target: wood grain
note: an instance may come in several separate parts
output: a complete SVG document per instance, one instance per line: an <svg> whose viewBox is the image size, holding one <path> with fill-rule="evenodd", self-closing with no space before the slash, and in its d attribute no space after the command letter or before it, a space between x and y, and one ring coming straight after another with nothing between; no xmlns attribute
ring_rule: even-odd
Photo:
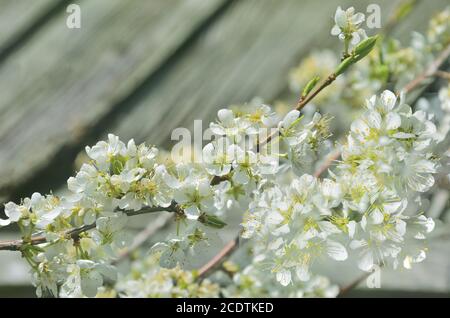
<svg viewBox="0 0 450 318"><path fill-rule="evenodd" d="M162 65L211 14L223 4L222 0L203 1L199 0L177 1L169 0L139 1L139 6L134 2L118 0L80 1L82 12L82 28L77 30L68 29L65 23L66 15L65 11L45 26L42 31L13 55L0 69L0 86L2 90L0 102L0 191L3 195L18 184L22 184L43 166L49 165L54 154L67 144L74 143L99 120Z"/></svg>

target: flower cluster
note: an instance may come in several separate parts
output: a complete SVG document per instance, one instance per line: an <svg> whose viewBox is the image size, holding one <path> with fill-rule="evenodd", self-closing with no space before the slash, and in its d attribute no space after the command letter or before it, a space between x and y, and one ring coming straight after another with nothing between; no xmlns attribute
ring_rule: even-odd
<svg viewBox="0 0 450 318"><path fill-rule="evenodd" d="M384 91L379 98L373 97L367 101L367 112L353 123L346 143L342 148L342 162L338 164L334 178L343 188L346 195L343 201L343 213L345 217L356 215L361 218L358 225L358 232L352 239L349 247L360 251L360 269L369 270L375 262L384 263L386 259L392 259L395 268L401 258L405 267L409 267L410 261L419 262L425 258L425 248L408 240L410 239L422 241L427 233L434 229L434 221L422 215L416 216L408 216L403 213L410 202L420 198L418 194L429 190L434 184L434 174L437 169L437 162L432 150L436 140L436 128L423 111L412 112L411 108L401 101L397 104L395 95L389 91ZM408 248L414 245L416 249Z"/></svg>
<svg viewBox="0 0 450 318"><path fill-rule="evenodd" d="M306 298L319 297L332 298L338 295L339 290L338 286L331 284L328 278L318 275L314 275L307 282L298 281L288 286L283 286L278 283L273 275L267 275L263 269L251 263L242 270L236 268L231 282L223 292L226 297L243 297L247 298L258 297L273 297Z"/></svg>
<svg viewBox="0 0 450 318"><path fill-rule="evenodd" d="M117 293L122 297L143 298L187 298L218 297L220 289L218 285L213 283L206 279L200 282L196 281L196 272L182 270L179 266L172 269L159 268L157 257L151 255L142 261L134 263L129 274L121 276L114 288Z"/></svg>
<svg viewBox="0 0 450 318"><path fill-rule="evenodd" d="M360 41L365 39L367 36L364 29L360 28L361 24L365 21L365 15L362 13L355 13L354 7L350 7L344 11L341 7L338 7L335 14L334 20L335 24L331 31L331 34L339 37L339 39L345 43L345 53L350 46L356 46Z"/></svg>
<svg viewBox="0 0 450 318"><path fill-rule="evenodd" d="M434 183L433 175L436 171L436 163L430 150L435 142L435 127L421 110L412 114L411 108L401 102L397 104L397 98L391 91L384 91L379 98L375 96L367 101L368 111L353 123L347 141L342 147L342 160L330 174L331 178L321 180L308 174L297 173L284 187L270 179L260 184L244 218L244 238L258 237L255 250L261 251L259 257L276 275L278 281L283 285L289 285L295 278L304 281L310 280L310 268L315 260L325 256L338 261L346 261L349 250L356 250L359 256L359 268L369 272L376 263L385 264L391 261L395 268L400 260L407 269L415 262L421 262L425 257L425 249L420 243L434 227L434 221L422 215L409 217L403 213L408 205L408 200L414 200L414 192L426 192ZM289 122L290 113L284 121Z"/></svg>
<svg viewBox="0 0 450 318"><path fill-rule="evenodd" d="M45 196L35 192L30 198L25 198L20 205L10 202L5 205L5 213L9 218L1 221L3 226L16 221L23 234L23 242L22 253L32 267L34 280L38 295L48 292L55 296L95 296L99 287L106 281L114 281L117 272L110 262L116 259L120 251L129 245L130 240L125 229L129 212L142 213L160 211L169 211L175 213L178 219L187 223L191 221L184 229L183 236L179 240L190 240L185 249L193 248L198 242L206 241L201 230L194 225L205 227L212 226L220 227L225 224L213 215L207 215L209 205L207 201L209 186L193 175L189 176L192 171L181 166L177 167L178 179L170 173L165 165L158 163L158 149L141 144L137 147L132 139L126 145L114 135L108 135L108 141L101 141L92 147L86 147L86 151L91 161L83 165L78 173L67 181L69 194L61 197L50 194ZM38 246L31 244L39 233L45 242ZM178 200L179 205L174 207L173 198ZM182 178L184 169L188 174L186 178Z"/></svg>

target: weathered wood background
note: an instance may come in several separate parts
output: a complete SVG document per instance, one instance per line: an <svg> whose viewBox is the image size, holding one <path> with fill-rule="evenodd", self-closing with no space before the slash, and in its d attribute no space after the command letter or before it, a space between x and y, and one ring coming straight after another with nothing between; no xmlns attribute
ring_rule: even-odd
<svg viewBox="0 0 450 318"><path fill-rule="evenodd" d="M379 3L382 9L383 24L398 1L348 0L319 1L315 0L107 0L0 0L0 202L30 195L34 191L46 192L60 188L74 171L74 160L86 144L90 144L112 132L124 139L134 138L138 142L146 141L164 147L169 147L171 130L176 127L191 127L194 119L211 119L217 110L232 103L249 101L255 95L270 101L286 92L288 70L313 49L337 46L337 41L329 35L335 9L339 5L346 7L353 5L362 12L369 3ZM450 244L444 242L439 248L433 268L422 267L402 280L401 284L386 283L392 289L449 292ZM20 295L28 281L25 265L17 261L20 257L0 252L0 285L11 285L0 289L0 296ZM419 1L410 16L395 29L394 33L406 41L411 30L424 31L430 16L449 4L446 0ZM66 7L71 2L81 6L82 29L68 29ZM1 231L0 238L14 237L15 233ZM433 279L428 276L438 272L440 276Z"/></svg>

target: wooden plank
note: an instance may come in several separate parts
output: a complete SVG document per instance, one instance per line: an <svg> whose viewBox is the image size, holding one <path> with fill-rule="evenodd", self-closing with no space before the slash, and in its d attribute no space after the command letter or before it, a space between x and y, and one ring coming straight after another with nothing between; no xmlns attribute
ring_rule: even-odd
<svg viewBox="0 0 450 318"><path fill-rule="evenodd" d="M338 5L347 7L356 2L337 0L324 2L318 1L251 1L237 2L219 22L215 24L172 70L161 76L161 80L148 90L148 94L134 105L132 110L116 125L109 126L107 130L116 133L124 139L133 138L139 141L146 140L151 143L159 145L168 145L171 129L182 126L192 128L193 119L203 119L206 123L213 118L217 110L230 104L247 102L257 95L270 102L287 87L288 71L306 54L315 49L334 47L338 45L338 40L330 35L335 10ZM386 20L395 4L391 1L381 1L382 19ZM372 1L358 1L357 9L363 10Z"/></svg>
<svg viewBox="0 0 450 318"><path fill-rule="evenodd" d="M336 39L328 35L336 5L349 6L353 1L336 1L327 2L326 6L310 1L284 1L282 5L276 1L238 3L232 13L195 45L190 54L160 74L135 96L118 107L112 105L133 89L122 83L124 90L115 92L116 80L108 78L112 69L100 66L97 59L107 60L108 53L104 51L102 57L97 57L98 49L86 50L82 45L97 35L99 22L93 26L89 24L116 15L116 19L123 22L127 20L126 12L116 12L117 2L108 2L110 7L101 1L81 7L89 15L82 20L89 22L77 34L62 27L65 16L53 23L38 44L30 45L24 52L27 58L15 56L7 73L13 80L3 86L19 85L6 92L0 105L0 115L6 107L6 114L0 118L0 142L6 145L0 149L0 162L6 162L0 166L0 195L6 197L18 187L33 179L19 196L34 189L46 191L47 187L37 188L39 180L53 179L47 171L36 175L45 167L60 166L61 162L52 158L64 147L76 143L83 144L81 137L87 132L113 108L120 110L118 119L124 123L110 126L106 117L106 127L96 127L97 132L103 129L120 133L126 138L136 137L139 141L148 140L156 144L166 143L171 129L182 124L191 123L193 118L203 118L210 119L216 110L233 102L245 102L257 94L271 101L285 87L288 69L296 64L300 56L315 48L336 45ZM170 31L158 35L154 27L153 40L170 49L172 35L161 41ZM388 16L394 3L386 1L381 3L383 19ZM122 38L116 48L110 48L109 55L119 54L120 47L126 46L127 40ZM429 12L431 7L445 5L442 0L427 6L421 13ZM48 116L58 118L58 125L48 125ZM138 86L131 73L126 79L134 88ZM62 172L55 172L63 181L70 168ZM104 31L97 42L109 40ZM149 58L149 68L156 67L155 59ZM366 3L359 2L357 8L364 11ZM171 12L174 20L185 21L181 16L176 16ZM150 10L139 4L140 11ZM99 91L103 92L101 97L95 94ZM14 72L17 67L23 71Z"/></svg>
<svg viewBox="0 0 450 318"><path fill-rule="evenodd" d="M180 48L191 35L215 12L224 4L223 0L204 1L200 0L160 0L135 2L118 0L79 1L82 13L82 28L71 30L66 27L66 13L61 14L45 26L42 31L0 67L0 86L2 90L0 101L0 193L7 193L13 185L22 183L43 165L47 165L49 160L61 147L74 142L88 129L107 113L124 97L134 90Z"/></svg>
<svg viewBox="0 0 450 318"><path fill-rule="evenodd" d="M255 96L259 96L270 102L287 87L287 75L291 67L297 64L301 57L312 50L336 46L337 40L329 34L332 24L332 17L337 6L350 6L355 2L337 0L324 3L317 1L283 1L281 6L279 1L248 1L237 3L224 19L215 25L183 59L175 69L164 77L137 105L119 124L108 129L125 139L133 137L140 141L145 140L158 145L169 145L170 131L177 126L192 128L193 119L202 119L206 122L213 117L219 108L235 103L247 102ZM424 31L431 14L446 6L446 0L432 1L421 1L403 27L393 33L404 35L409 42L409 33L415 30ZM396 3L392 1L380 1L382 21L386 21ZM356 7L362 11L372 1L359 1Z"/></svg>
<svg viewBox="0 0 450 318"><path fill-rule="evenodd" d="M60 0L36 0L32 1L26 0L4 0L0 2L0 56L2 51L19 37L23 36L24 33L33 31L30 29L36 26L38 22L57 6Z"/></svg>

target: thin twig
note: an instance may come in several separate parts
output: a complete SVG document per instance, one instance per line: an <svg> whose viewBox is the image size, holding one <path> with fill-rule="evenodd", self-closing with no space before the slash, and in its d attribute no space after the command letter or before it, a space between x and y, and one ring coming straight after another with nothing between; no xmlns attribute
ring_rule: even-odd
<svg viewBox="0 0 450 318"><path fill-rule="evenodd" d="M445 62L450 55L450 44L447 45L447 46L435 60L428 66L426 70L413 80L406 85L405 86L401 92L408 93L415 89L425 80L429 77L434 75L438 70L441 65Z"/></svg>
<svg viewBox="0 0 450 318"><path fill-rule="evenodd" d="M450 80L450 72L442 71L443 70L438 70L435 72L435 76L441 77L441 78L445 79Z"/></svg>
<svg viewBox="0 0 450 318"><path fill-rule="evenodd" d="M371 274L371 272L365 272L360 276L347 285L341 288L337 297L341 297L343 296L355 288Z"/></svg>
<svg viewBox="0 0 450 318"><path fill-rule="evenodd" d="M239 246L239 242L240 238L239 235L229 242L221 249L219 253L214 256L211 260L198 270L198 277L200 280L203 279L208 276L211 272L222 264L228 256L229 257Z"/></svg>
<svg viewBox="0 0 450 318"><path fill-rule="evenodd" d="M339 158L341 154L341 151L337 150L327 158L326 162L317 169L314 173L314 177L318 178L319 176L320 178L321 174L325 172L331 165L331 164Z"/></svg>
<svg viewBox="0 0 450 318"><path fill-rule="evenodd" d="M119 254L118 259L113 262L116 264L127 258L136 250L141 246L152 236L158 231L167 225L169 220L172 218L172 215L162 214L155 220L151 222L141 231L134 237L133 243Z"/></svg>
<svg viewBox="0 0 450 318"><path fill-rule="evenodd" d="M414 7L417 4L418 0L404 0L394 9L392 13L384 27L382 31L385 35L387 35L391 34L401 21L407 17ZM405 10L406 6L410 6L408 7L410 8Z"/></svg>
<svg viewBox="0 0 450 318"><path fill-rule="evenodd" d="M306 96L301 96L297 103L295 109L299 111L304 107L318 94L325 88L335 81L337 77L336 73L332 73L314 90L309 94ZM257 146L257 147L256 151L259 152L262 147L268 143L279 134L279 130L276 130L264 140L260 142Z"/></svg>

